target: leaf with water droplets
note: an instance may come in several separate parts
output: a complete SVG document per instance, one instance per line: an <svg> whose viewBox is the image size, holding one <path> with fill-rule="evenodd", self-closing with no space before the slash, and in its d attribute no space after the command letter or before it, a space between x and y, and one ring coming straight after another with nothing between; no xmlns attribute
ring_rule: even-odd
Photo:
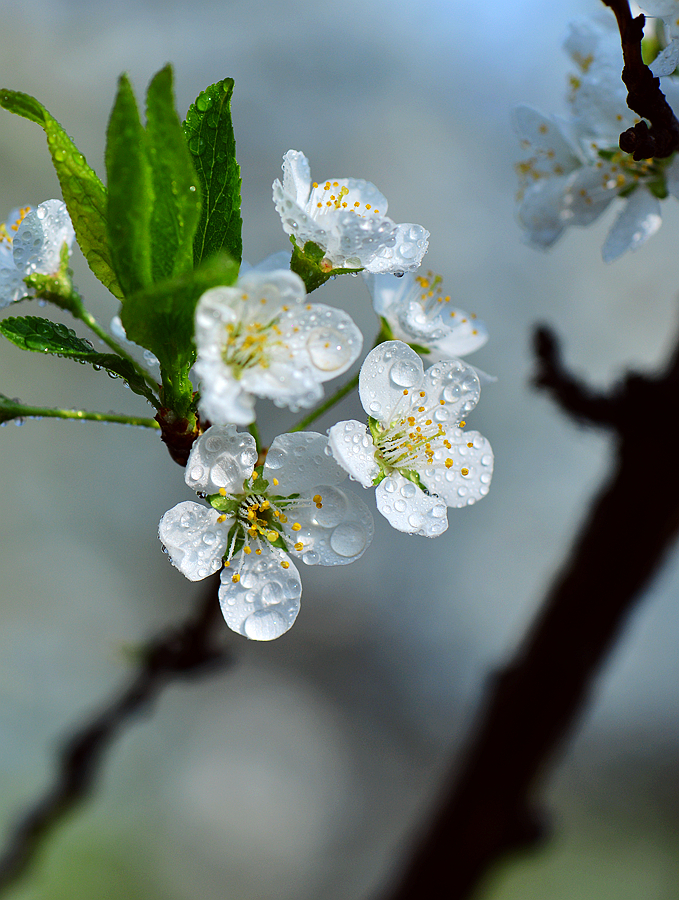
<svg viewBox="0 0 679 900"><path fill-rule="evenodd" d="M132 87L126 75L122 75L119 80L118 91L108 124L105 156L108 182L108 232L115 271L126 296L149 287L152 283L151 242L151 219L154 203L154 190L151 166L149 160L146 131L141 123Z"/></svg>
<svg viewBox="0 0 679 900"><path fill-rule="evenodd" d="M203 196L203 207L194 242L194 258L196 264L220 251L226 251L239 263L242 257L242 222L240 214L241 199L240 194L241 178L235 152L235 140L230 105L234 84L233 79L228 78L208 87L189 108L184 126L184 132L196 169Z"/></svg>
<svg viewBox="0 0 679 900"><path fill-rule="evenodd" d="M62 127L36 99L25 93L8 90L0 90L0 106L41 126L45 133L62 192L75 232L78 243L93 273L116 297L122 297L122 290L115 274L107 234L107 190Z"/></svg>
<svg viewBox="0 0 679 900"><path fill-rule="evenodd" d="M157 401L143 379L136 371L130 361L111 353L104 354L95 351L90 343L78 337L75 331L60 323L56 323L41 317L28 316L24 317L8 317L0 322L0 333L22 350L51 354L89 364L99 370L104 369L113 376L122 378L129 386L133 392L145 397L156 407Z"/></svg>
<svg viewBox="0 0 679 900"><path fill-rule="evenodd" d="M173 90L173 75L171 66L167 65L155 75L149 86L147 94L147 128L148 146L155 200L150 222L151 258L153 281L158 282L191 270L193 266L193 242L201 212L201 193L198 179L184 135L181 122L175 110Z"/></svg>

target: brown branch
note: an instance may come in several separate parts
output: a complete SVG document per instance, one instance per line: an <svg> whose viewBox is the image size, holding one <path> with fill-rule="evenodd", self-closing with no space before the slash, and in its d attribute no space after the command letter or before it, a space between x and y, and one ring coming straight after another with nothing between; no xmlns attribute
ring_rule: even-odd
<svg viewBox="0 0 679 900"><path fill-rule="evenodd" d="M136 715L148 708L159 693L170 684L181 679L199 678L218 670L231 662L230 655L214 641L223 626L214 579L210 579L207 590L199 597L194 612L181 624L165 631L149 641L143 648L138 669L127 686L99 712L67 738L58 755L54 780L44 793L18 820L10 830L0 861L0 893L10 889L29 869L44 843L72 810L91 795L104 762L105 754Z"/></svg>
<svg viewBox="0 0 679 900"><path fill-rule="evenodd" d="M671 464L662 469L662 485L649 480L646 420L653 423L652 442L669 461L679 458L679 345L667 370L656 377L630 376L612 395L609 414L604 411L604 398L584 395L584 405L575 401L577 381L565 371L552 370L550 389L567 411L616 428L616 458L613 473L595 503L531 630L512 662L499 673L490 687L474 736L456 775L450 775L442 791L442 803L390 900L420 900L424 897L458 900L469 897L487 871L509 851L534 845L544 833L544 824L535 807L536 787L575 724L582 705L587 702L591 683L632 608L648 587L679 531L679 467ZM553 343L551 359L559 359L555 339L542 329L542 342Z"/></svg>
<svg viewBox="0 0 679 900"><path fill-rule="evenodd" d="M650 122L650 128L643 120L620 135L619 147L625 152L632 153L635 160L668 157L679 148L679 124L660 87L660 81L643 62L641 46L645 21L645 16L641 14L635 18L632 17L628 0L601 0L614 11L620 32L624 63L622 79L628 89L627 102L629 108Z"/></svg>

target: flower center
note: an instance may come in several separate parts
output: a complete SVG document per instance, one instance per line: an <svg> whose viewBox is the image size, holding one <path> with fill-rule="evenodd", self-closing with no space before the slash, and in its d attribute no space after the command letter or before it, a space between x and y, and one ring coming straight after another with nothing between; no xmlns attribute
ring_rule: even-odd
<svg viewBox="0 0 679 900"><path fill-rule="evenodd" d="M225 327L225 339L222 349L222 358L225 365L230 366L236 379L243 370L255 367L269 368L269 354L272 348L281 344L274 336L281 335L277 316L264 321L251 317L245 312L239 321L228 323ZM241 298L246 304L250 296L244 293ZM264 307L267 303L266 298L261 298L260 302Z"/></svg>
<svg viewBox="0 0 679 900"><path fill-rule="evenodd" d="M254 471L250 479L246 480L243 485L245 493L231 496L223 487L218 493L207 498L213 507L222 513L218 521L222 522L232 516L234 521L229 532L229 541L224 560L225 566L229 567L234 556L242 550L243 554L238 571L232 575L232 581L238 583L244 562L251 554L261 555L265 546L272 545L285 552L291 547L300 553L304 548L304 543L297 537L303 526L293 518L295 509L315 505L319 510L322 506L322 497L318 493L312 498L282 497L256 491L258 472ZM288 569L291 562L286 557L280 561L281 567ZM277 487L278 481L274 477L272 486ZM267 487L266 482L261 487Z"/></svg>
<svg viewBox="0 0 679 900"><path fill-rule="evenodd" d="M438 449L451 450L452 445L448 438L446 428L441 421L437 421L437 411L428 406L424 390L410 392L406 388L403 392L403 400L398 403L387 425L383 425L371 418L370 425L377 456L387 471L396 470L417 471L427 466L434 465L435 454ZM447 469L453 466L453 460L447 456L444 463ZM398 406L405 406L404 412L399 412ZM438 404L445 405L445 400L441 399ZM457 427L463 427L465 423L461 421Z"/></svg>
<svg viewBox="0 0 679 900"><path fill-rule="evenodd" d="M9 229L6 223L0 224L0 245L6 243L11 246L13 242L13 235L9 232L16 232L24 218L31 210L31 206L27 206L19 210L19 214L15 222L9 225Z"/></svg>
<svg viewBox="0 0 679 900"><path fill-rule="evenodd" d="M338 181L327 181L321 186L314 181L308 204L308 209L311 214L315 215L336 209L348 209L362 216L370 213L379 214L379 209L374 209L370 203L363 204L357 191L353 191L346 185L340 186Z"/></svg>

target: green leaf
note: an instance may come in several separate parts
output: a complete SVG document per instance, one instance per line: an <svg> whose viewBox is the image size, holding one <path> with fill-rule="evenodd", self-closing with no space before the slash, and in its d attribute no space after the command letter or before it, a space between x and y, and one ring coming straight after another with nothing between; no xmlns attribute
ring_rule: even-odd
<svg viewBox="0 0 679 900"><path fill-rule="evenodd" d="M0 322L0 332L20 349L51 354L89 364L98 369L104 369L114 376L124 379L133 392L145 397L156 407L158 402L143 379L136 371L131 362L112 353L98 353L89 342L78 337L75 331L62 324L34 316L8 317Z"/></svg>
<svg viewBox="0 0 679 900"><path fill-rule="evenodd" d="M191 154L188 149L181 122L175 110L172 67L168 65L155 75L149 86L147 94L147 126L148 148L155 199L150 226L152 271L153 281L158 282L191 270L193 266L193 242L201 213L201 193Z"/></svg>
<svg viewBox="0 0 679 900"><path fill-rule="evenodd" d="M141 123L133 90L126 75L122 75L107 129L106 162L108 185L108 232L114 268L126 297L152 285L151 242L151 219L154 202L153 179L148 157L146 132Z"/></svg>
<svg viewBox="0 0 679 900"><path fill-rule="evenodd" d="M242 230L240 189L241 185L240 168L236 160L235 141L230 105L234 84L233 79L227 78L209 87L202 92L188 110L184 130L189 149L192 155L203 196L203 208L194 243L194 257L196 265L214 254L225 251L240 264L242 256Z"/></svg>
<svg viewBox="0 0 679 900"><path fill-rule="evenodd" d="M188 371L195 358L195 349L193 341L195 308L199 298L208 289L220 285L230 285L237 279L239 265L223 253L211 258L193 271L156 285L128 297L124 303L121 316L128 338L153 352L160 360L165 389L169 387L176 372ZM170 397L165 397L166 404L171 406Z"/></svg>
<svg viewBox="0 0 679 900"><path fill-rule="evenodd" d="M39 125L43 128L59 181L63 197L73 224L78 243L93 273L116 297L122 297L122 291L115 274L108 243L106 222L107 212L107 190L62 127L36 99L24 93L8 90L0 90L0 106Z"/></svg>

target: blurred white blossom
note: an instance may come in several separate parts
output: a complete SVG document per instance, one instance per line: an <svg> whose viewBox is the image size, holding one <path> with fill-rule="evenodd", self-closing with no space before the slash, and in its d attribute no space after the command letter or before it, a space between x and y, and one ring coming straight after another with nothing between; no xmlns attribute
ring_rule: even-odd
<svg viewBox="0 0 679 900"><path fill-rule="evenodd" d="M285 232L293 237L301 250L309 240L322 248L331 268L363 269L373 273L400 273L416 269L420 264L428 246L429 232L419 225L394 223L387 215L388 202L373 184L362 179L336 178L312 184L308 160L301 151L290 150L284 155L282 184L278 178L273 185L273 199Z"/></svg>
<svg viewBox="0 0 679 900"><path fill-rule="evenodd" d="M39 204L37 208L26 207L13 210L7 222L0 225L0 308L18 300L35 296L35 291L24 283L24 279L32 274L55 275L60 270L62 247L66 244L70 255L75 235L65 204L61 201L54 199Z"/></svg>
<svg viewBox="0 0 679 900"><path fill-rule="evenodd" d="M301 586L300 576L290 556L301 558L306 565L345 565L359 559L373 538L373 523L371 513L361 499L337 486L346 480L346 474L327 452L327 437L313 432L286 434L274 439L263 465L255 468L258 456L254 439L249 433L238 433L234 425L210 427L193 446L185 471L185 482L211 505L184 500L162 516L158 534L174 565L191 581L201 580L222 569L219 598L225 621L235 631L253 640L272 640L290 629L300 608Z"/></svg>
<svg viewBox="0 0 679 900"><path fill-rule="evenodd" d="M552 246L568 225L586 225L597 219L616 197L624 198L625 202L606 239L602 253L605 261L611 261L646 241L661 225L660 200L670 194L679 198L679 166L676 153L668 159L652 159L636 161L618 148L619 134L641 120L626 105L627 90L621 79L623 62L619 36L613 17L572 23L565 47L579 70L571 77L569 100L571 114L569 118L547 117L525 105L515 111L516 128L524 146L532 155L517 166L520 181L518 218L525 230L528 242L540 247ZM662 87L671 105L679 108L677 86L665 78Z"/></svg>
<svg viewBox="0 0 679 900"><path fill-rule="evenodd" d="M436 363L425 371L420 356L402 341L388 341L379 345L368 354L360 371L359 392L362 404L369 417L369 428L355 420L339 422L329 430L329 447L335 459L364 487L376 486L376 502L379 510L397 530L434 538L447 529L447 507L470 506L488 493L493 469L493 455L489 442L477 432L465 432L463 416L474 408L480 396L479 380L473 368L458 360L446 360Z"/></svg>

